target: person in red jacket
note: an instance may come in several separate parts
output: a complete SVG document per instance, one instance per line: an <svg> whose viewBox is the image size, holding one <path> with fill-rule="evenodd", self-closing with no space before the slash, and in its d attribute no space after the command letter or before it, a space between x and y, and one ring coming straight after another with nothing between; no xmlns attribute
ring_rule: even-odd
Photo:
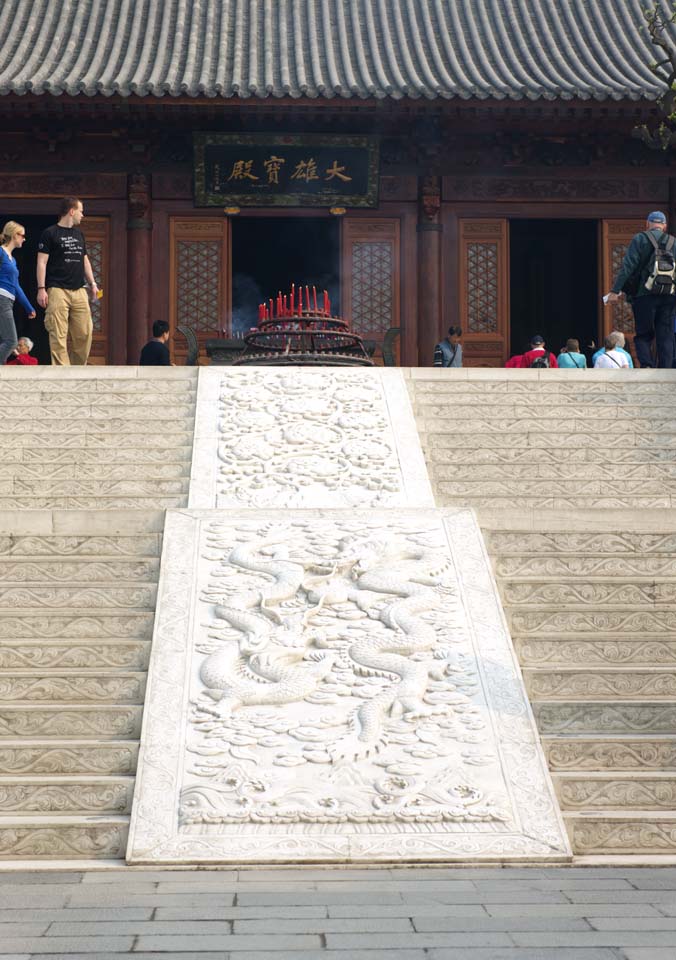
<svg viewBox="0 0 676 960"><path fill-rule="evenodd" d="M547 368L558 368L558 364L555 355L546 351L544 338L540 335L536 335L531 338L530 345L530 350L523 354L520 365L521 368L530 368L534 367Z"/></svg>
<svg viewBox="0 0 676 960"><path fill-rule="evenodd" d="M30 355L30 351L33 347L33 343L28 337L21 337L18 341L14 354L7 360L7 365L38 365L38 359Z"/></svg>

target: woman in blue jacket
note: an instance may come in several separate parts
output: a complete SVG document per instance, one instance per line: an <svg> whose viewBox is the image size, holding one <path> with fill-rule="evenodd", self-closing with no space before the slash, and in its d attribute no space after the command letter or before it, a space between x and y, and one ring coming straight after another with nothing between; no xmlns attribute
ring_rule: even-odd
<svg viewBox="0 0 676 960"><path fill-rule="evenodd" d="M30 318L36 317L35 309L28 300L19 284L19 272L13 256L14 249L21 248L25 240L25 228L17 222L9 221L4 225L0 239L0 366L4 364L17 345L17 334L13 312L14 303L17 299Z"/></svg>

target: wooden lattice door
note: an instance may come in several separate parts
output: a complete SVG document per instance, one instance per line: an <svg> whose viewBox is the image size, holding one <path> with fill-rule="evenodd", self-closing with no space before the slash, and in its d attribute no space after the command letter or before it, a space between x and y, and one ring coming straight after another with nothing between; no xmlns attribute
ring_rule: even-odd
<svg viewBox="0 0 676 960"><path fill-rule="evenodd" d="M87 252L97 284L103 292L103 297L90 305L93 324L92 346L88 363L93 364L106 364L109 357L109 346L110 332L109 327L111 290L109 285L110 255L110 220L106 217L87 217L80 226L85 237Z"/></svg>
<svg viewBox="0 0 676 960"><path fill-rule="evenodd" d="M382 344L388 329L400 327L400 223L398 219L388 218L346 218L342 223L341 313L350 321L354 330L365 339L375 341L377 345L376 362L382 362Z"/></svg>
<svg viewBox="0 0 676 960"><path fill-rule="evenodd" d="M619 270L632 237L645 229L645 221L637 219L626 219L622 220L603 220L601 224L601 296L609 291ZM613 330L618 330L625 334L627 348L634 356L633 343L634 325L632 309L625 299L603 308L602 331L603 338Z"/></svg>
<svg viewBox="0 0 676 960"><path fill-rule="evenodd" d="M463 330L463 353L465 365L499 367L506 361L509 350L509 244L508 223L506 219L460 219L459 278L460 323Z"/></svg>
<svg viewBox="0 0 676 960"><path fill-rule="evenodd" d="M172 356L177 364L184 363L187 352L187 341L177 330L177 326L187 326L195 332L200 349L200 361L204 361L206 356L204 346L206 340L230 335L231 300L229 223L227 219L204 218L175 218L170 219L170 315Z"/></svg>

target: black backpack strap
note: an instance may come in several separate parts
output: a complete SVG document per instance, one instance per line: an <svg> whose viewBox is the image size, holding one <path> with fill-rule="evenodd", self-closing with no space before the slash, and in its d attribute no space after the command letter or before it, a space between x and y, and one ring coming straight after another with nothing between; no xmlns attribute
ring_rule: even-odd
<svg viewBox="0 0 676 960"><path fill-rule="evenodd" d="M647 237L654 248L655 251L659 251L660 243L656 240L651 231L645 231L644 234Z"/></svg>
<svg viewBox="0 0 676 960"><path fill-rule="evenodd" d="M676 245L676 238L671 235L667 235L667 241L665 245L665 250L671 253Z"/></svg>

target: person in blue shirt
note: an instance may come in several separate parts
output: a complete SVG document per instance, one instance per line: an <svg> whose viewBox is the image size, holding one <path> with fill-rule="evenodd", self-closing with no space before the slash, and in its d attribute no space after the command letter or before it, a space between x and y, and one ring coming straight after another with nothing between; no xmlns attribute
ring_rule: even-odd
<svg viewBox="0 0 676 960"><path fill-rule="evenodd" d="M17 300L32 320L36 314L35 309L28 300L19 284L19 272L13 256L13 250L22 247L26 236L24 227L17 222L9 221L4 225L0 239L0 365L4 365L17 346L17 334L13 311L14 304Z"/></svg>
<svg viewBox="0 0 676 960"><path fill-rule="evenodd" d="M559 369L586 369L587 365L585 354L580 353L579 342L577 339L567 339L566 347L562 349L557 358Z"/></svg>
<svg viewBox="0 0 676 960"><path fill-rule="evenodd" d="M628 361L628 368L634 368L633 360L630 353L625 348L625 337L622 332L615 330L608 335L613 338L615 342L615 349L626 356ZM605 352L605 347L602 347L595 352L592 357L592 366L594 366L598 357Z"/></svg>

